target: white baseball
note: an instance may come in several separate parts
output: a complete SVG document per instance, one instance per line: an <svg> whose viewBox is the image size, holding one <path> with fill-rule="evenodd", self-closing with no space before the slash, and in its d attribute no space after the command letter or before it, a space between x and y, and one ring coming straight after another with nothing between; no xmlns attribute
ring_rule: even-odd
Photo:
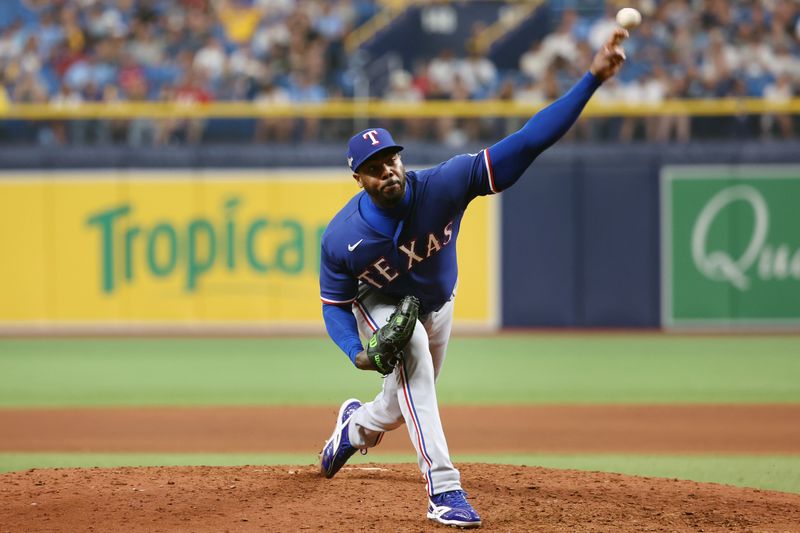
<svg viewBox="0 0 800 533"><path fill-rule="evenodd" d="M634 8L627 7L619 10L616 16L617 23L622 27L627 30L635 28L639 26L642 20L642 17L639 11Z"/></svg>

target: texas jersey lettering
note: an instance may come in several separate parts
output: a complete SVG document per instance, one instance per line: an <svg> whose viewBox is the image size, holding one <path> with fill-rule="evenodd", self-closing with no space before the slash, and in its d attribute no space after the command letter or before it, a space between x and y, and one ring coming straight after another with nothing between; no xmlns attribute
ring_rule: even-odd
<svg viewBox="0 0 800 533"><path fill-rule="evenodd" d="M398 251L407 256L406 272L410 271L416 263L420 263L429 258L451 242L453 234L453 220L440 231L438 239L436 233L429 233L427 237L427 251L417 250L417 242L421 239L415 238L398 247ZM358 279L369 284L374 287L381 289L399 277L399 268L393 268L385 256L381 256L378 260L367 266L361 274L357 276Z"/></svg>

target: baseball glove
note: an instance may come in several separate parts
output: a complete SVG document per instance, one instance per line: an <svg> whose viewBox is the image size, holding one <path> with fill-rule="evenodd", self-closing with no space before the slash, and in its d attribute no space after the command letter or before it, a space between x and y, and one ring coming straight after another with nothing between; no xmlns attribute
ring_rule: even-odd
<svg viewBox="0 0 800 533"><path fill-rule="evenodd" d="M369 360L373 362L379 373L385 376L391 373L402 357L402 351L411 339L418 318L419 302L415 296L405 296L400 301L389 318L388 323L377 330L369 341L366 351Z"/></svg>

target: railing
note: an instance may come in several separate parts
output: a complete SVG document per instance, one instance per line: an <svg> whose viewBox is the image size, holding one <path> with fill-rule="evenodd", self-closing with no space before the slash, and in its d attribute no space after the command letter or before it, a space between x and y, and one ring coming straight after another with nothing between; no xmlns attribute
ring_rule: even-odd
<svg viewBox="0 0 800 533"><path fill-rule="evenodd" d="M36 121L47 120L92 119L181 118L333 118L348 119L378 117L382 118L489 117L527 117L544 107L547 103L533 104L493 100L481 101L428 101L413 103L376 100L338 100L319 104L265 105L252 102L218 102L206 104L189 104L177 102L127 102L111 103L93 102L69 104L37 103L11 103L0 109L0 120L18 119ZM726 116L772 114L800 114L800 98L777 102L754 98L723 98L719 99L700 99L670 100L659 103L616 103L593 101L587 105L582 115L586 117L697 116Z"/></svg>

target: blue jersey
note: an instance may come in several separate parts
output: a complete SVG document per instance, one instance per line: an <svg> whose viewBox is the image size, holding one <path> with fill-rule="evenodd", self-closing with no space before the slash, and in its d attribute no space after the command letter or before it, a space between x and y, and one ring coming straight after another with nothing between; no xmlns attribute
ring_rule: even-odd
<svg viewBox="0 0 800 533"><path fill-rule="evenodd" d="M355 195L333 219L323 234L320 282L322 302L329 304L347 304L356 298L359 284L365 284L385 294L399 298L405 295L415 295L420 301L422 313L438 310L451 297L458 275L456 244L462 218L467 206L475 197L496 192L488 153L485 149L478 154L459 155L433 168L406 172L407 194L411 195L406 215L399 223L393 235L386 234L368 223L362 211L364 191Z"/></svg>

